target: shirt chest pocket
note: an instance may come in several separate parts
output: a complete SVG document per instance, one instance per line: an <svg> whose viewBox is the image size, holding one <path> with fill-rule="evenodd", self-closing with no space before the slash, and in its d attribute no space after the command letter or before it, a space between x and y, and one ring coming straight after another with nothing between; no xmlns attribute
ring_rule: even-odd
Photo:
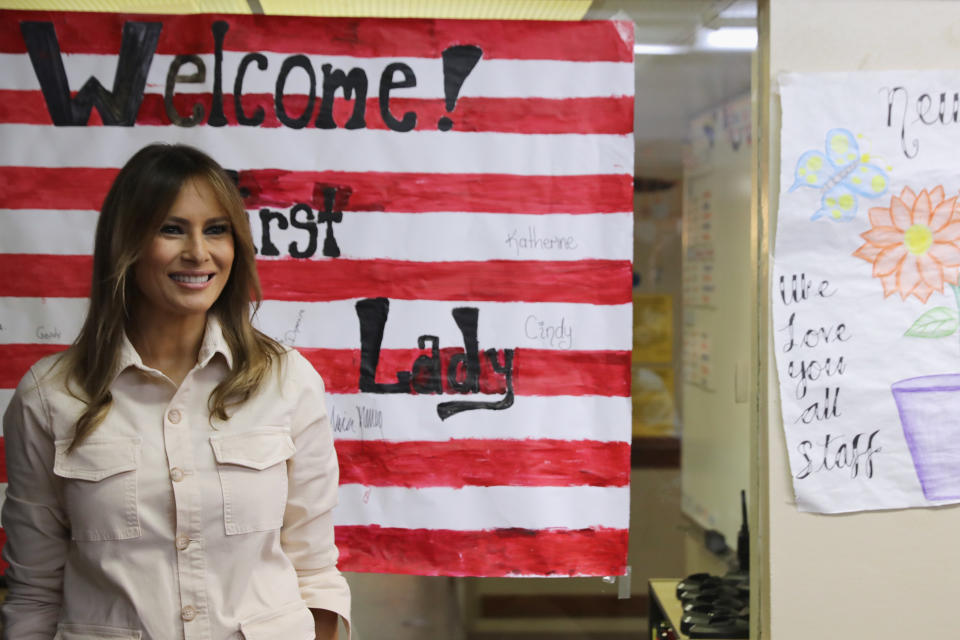
<svg viewBox="0 0 960 640"><path fill-rule="evenodd" d="M296 449L288 427L268 426L237 433L224 432L210 436L210 442L216 462L222 488L225 532L230 535L279 529L282 525L288 490L286 461L295 453Z"/></svg>
<svg viewBox="0 0 960 640"><path fill-rule="evenodd" d="M63 479L64 500L70 523L72 539L80 541L97 541L135 538L141 536L137 499L137 468L139 463L141 442L138 437L103 441L93 440L85 442L71 452L67 453L71 440L57 441L53 473Z"/></svg>

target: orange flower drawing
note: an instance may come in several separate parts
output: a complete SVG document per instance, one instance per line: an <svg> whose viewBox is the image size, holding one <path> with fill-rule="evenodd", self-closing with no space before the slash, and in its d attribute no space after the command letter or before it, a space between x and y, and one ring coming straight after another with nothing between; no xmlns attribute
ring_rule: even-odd
<svg viewBox="0 0 960 640"><path fill-rule="evenodd" d="M916 194L908 187L904 188L899 196L892 196L889 208L877 207L869 209L869 218L872 228L860 235L866 242L852 254L873 264L873 276L882 280L885 298L898 292L903 300L912 295L925 303L934 291L943 293L945 283L957 286L960 267L960 213L957 209L957 196L945 200L943 186L938 186L928 193L925 189Z"/></svg>

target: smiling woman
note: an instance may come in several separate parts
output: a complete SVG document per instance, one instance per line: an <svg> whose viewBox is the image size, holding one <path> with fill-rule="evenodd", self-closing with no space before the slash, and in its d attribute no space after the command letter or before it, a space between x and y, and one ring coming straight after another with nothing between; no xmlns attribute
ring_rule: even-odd
<svg viewBox="0 0 960 640"><path fill-rule="evenodd" d="M181 188L170 210L134 267L135 283L140 294L132 310L136 330L132 332L131 339L141 356L150 359L155 357L151 344L140 337L144 334L152 335L177 329L176 334L195 333L206 324L206 312L212 308L229 280L235 253L230 218L226 215L209 183L201 178L190 178ZM193 365L188 356L180 363L170 362L166 368L159 367L179 383Z"/></svg>
<svg viewBox="0 0 960 640"><path fill-rule="evenodd" d="M260 289L249 228L240 194L221 167L201 151L181 145L150 145L133 156L117 176L105 200L97 226L89 313L78 338L64 354L51 356L35 364L21 382L3 419L9 482L2 515L8 541L4 549L9 594L2 608L5 637L74 640L105 637L155 640L176 636L317 639L337 638L338 614L349 624L350 591L338 570L331 512L337 500L338 470L321 378L298 352L288 349L251 327L250 304L260 305Z"/></svg>
<svg viewBox="0 0 960 640"><path fill-rule="evenodd" d="M233 238L229 219L223 212L211 187L203 180L191 179L181 189L165 221L135 268L137 285L144 296L144 301L163 301L163 311L176 315L204 313L213 305L228 280L234 256Z"/></svg>

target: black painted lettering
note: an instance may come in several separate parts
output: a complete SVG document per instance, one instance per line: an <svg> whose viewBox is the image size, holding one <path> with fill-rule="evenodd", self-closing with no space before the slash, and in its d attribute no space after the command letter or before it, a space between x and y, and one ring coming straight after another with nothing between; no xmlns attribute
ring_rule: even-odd
<svg viewBox="0 0 960 640"><path fill-rule="evenodd" d="M280 229L284 230L288 228L288 222L286 218L282 213L265 208L261 208L259 212L261 227L261 255L268 256L280 256L279 250L271 240L270 231L270 223L275 221Z"/></svg>
<svg viewBox="0 0 960 640"><path fill-rule="evenodd" d="M345 129L357 129L366 128L365 115L368 80L364 71L360 68L353 68L347 74L339 69L333 69L331 64L325 64L321 67L323 74L323 88L321 102L316 123L316 127L324 129L332 129L338 127L333 117L333 111L336 89L342 89L344 99L353 99L355 103L351 117L344 126Z"/></svg>
<svg viewBox="0 0 960 640"><path fill-rule="evenodd" d="M391 112L389 103L391 91L397 88L410 88L416 86L416 78L412 69L406 64L397 62L389 64L381 74L379 89L379 103L382 120L391 130L402 132L413 130L416 125L417 117L415 112L405 112L399 121ZM394 80L394 76L397 71L403 75L401 81Z"/></svg>
<svg viewBox="0 0 960 640"><path fill-rule="evenodd" d="M133 126L142 101L146 80L163 25L159 22L124 22L121 49L119 53L112 92L106 90L96 78L90 77L72 99L57 37L52 23L25 21L19 26L52 121L57 126L87 126L92 108L96 108L106 126Z"/></svg>
<svg viewBox="0 0 960 640"><path fill-rule="evenodd" d="M439 336L421 335L418 339L418 347L423 351L426 347L426 343L430 342L430 353L418 356L412 367L412 385L413 391L419 394L439 394L443 393L442 382L442 368L439 347Z"/></svg>
<svg viewBox="0 0 960 640"><path fill-rule="evenodd" d="M228 22L221 20L213 22L211 27L214 39L214 77L213 96L210 116L207 123L211 126L220 127L228 125L223 109L222 76L223 48L225 35L229 29Z"/></svg>
<svg viewBox="0 0 960 640"><path fill-rule="evenodd" d="M341 252L333 231L333 224L343 222L343 208L353 191L348 187L338 187L316 183L314 187L314 199L316 203L318 193L322 194L323 206L318 210L317 219L317 224L326 224L326 229L322 254L328 257L339 257Z"/></svg>
<svg viewBox="0 0 960 640"><path fill-rule="evenodd" d="M242 58L238 68L234 86L233 98L236 116L238 123L245 126L260 126L263 122L265 118L265 112L262 106L258 106L254 112L254 116L247 116L242 105L243 84L247 68L251 62L255 62L260 70L266 70L268 66L268 61L266 57L259 53L248 53Z"/></svg>
<svg viewBox="0 0 960 640"><path fill-rule="evenodd" d="M448 363L448 375L444 376L439 336L422 334L416 341L421 352L408 370L396 371L397 382L379 384L376 380L384 331L389 311L389 301L385 298L363 299L355 304L360 325L361 345L359 388L361 392L386 393L439 394L446 392L472 394L480 392L480 355L486 356L495 375L504 377L504 397L494 401L475 401L459 400L437 404L437 414L442 420L464 411L473 410L501 410L511 407L514 401L513 369L514 349L504 349L502 364L495 348L488 349L480 354L477 333L479 309L461 306L452 310L452 314L460 329L464 344L464 352L453 355ZM483 387L489 391L497 385L491 380L491 385Z"/></svg>
<svg viewBox="0 0 960 640"><path fill-rule="evenodd" d="M514 401L513 378L513 365L514 349L503 349L504 359L502 366L498 361L496 349L489 349L484 352L496 373L505 375L506 387L506 392L502 400L489 402L479 401L454 401L441 403L437 407L437 412L440 418L444 420L451 416L464 411L480 409L489 410L502 410L511 407Z"/></svg>
<svg viewBox="0 0 960 640"><path fill-rule="evenodd" d="M275 93L275 106L277 117L285 126L295 129L302 129L310 122L316 97L316 77L308 57L302 54L298 54L285 59L277 79ZM296 118L289 116L284 105L284 93L286 81L289 74L294 68L302 68L306 73L309 80L309 90L307 98L307 103L302 114Z"/></svg>
<svg viewBox="0 0 960 640"><path fill-rule="evenodd" d="M447 112L453 112L462 86L467 77L482 57L482 50L474 45L455 45L445 49L442 53L444 82L445 105ZM447 131L453 127L453 120L445 115L438 122L438 130Z"/></svg>
<svg viewBox="0 0 960 640"><path fill-rule="evenodd" d="M291 209L290 216L290 224L295 228L307 231L309 239L306 248L300 249L296 242L291 242L288 247L289 255L295 258L310 258L315 254L317 247L318 228L314 218L313 210L307 205L302 203L298 203ZM306 220L301 220L298 214L305 213Z"/></svg>
<svg viewBox="0 0 960 640"><path fill-rule="evenodd" d="M183 127L192 127L202 122L205 112L203 105L199 101L192 106L192 114L188 116L181 116L175 107L173 100L176 83L204 83L206 79L206 70L204 61L197 55L177 55L171 63L166 79L164 98L165 113L173 124ZM184 64L192 64L196 68L195 73L180 75L179 71Z"/></svg>
<svg viewBox="0 0 960 640"><path fill-rule="evenodd" d="M355 306L360 326L361 352L360 363L359 390L363 392L386 393L409 393L411 389L411 374L408 370L396 372L397 381L392 383L376 383L376 376L385 326L389 311L389 300L385 298L359 300Z"/></svg>
<svg viewBox="0 0 960 640"><path fill-rule="evenodd" d="M451 312L462 334L465 348L465 352L461 354L454 354L449 360L447 375L447 384L448 388L459 393L479 393L479 360L478 321L479 309L470 307L458 307Z"/></svg>

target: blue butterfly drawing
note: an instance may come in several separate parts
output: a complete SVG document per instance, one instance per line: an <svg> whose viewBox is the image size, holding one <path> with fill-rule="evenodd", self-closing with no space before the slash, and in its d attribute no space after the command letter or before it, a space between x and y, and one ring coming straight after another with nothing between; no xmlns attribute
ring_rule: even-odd
<svg viewBox="0 0 960 640"><path fill-rule="evenodd" d="M876 198L886 194L889 184L889 177L883 169L869 162L869 154L861 154L855 135L846 129L836 128L826 132L825 153L815 150L806 151L798 159L794 173L795 181L788 192L804 187L819 189L821 193L821 207L812 215L811 220L825 218L835 221L849 221L856 215L858 207L858 195L867 198Z"/></svg>

